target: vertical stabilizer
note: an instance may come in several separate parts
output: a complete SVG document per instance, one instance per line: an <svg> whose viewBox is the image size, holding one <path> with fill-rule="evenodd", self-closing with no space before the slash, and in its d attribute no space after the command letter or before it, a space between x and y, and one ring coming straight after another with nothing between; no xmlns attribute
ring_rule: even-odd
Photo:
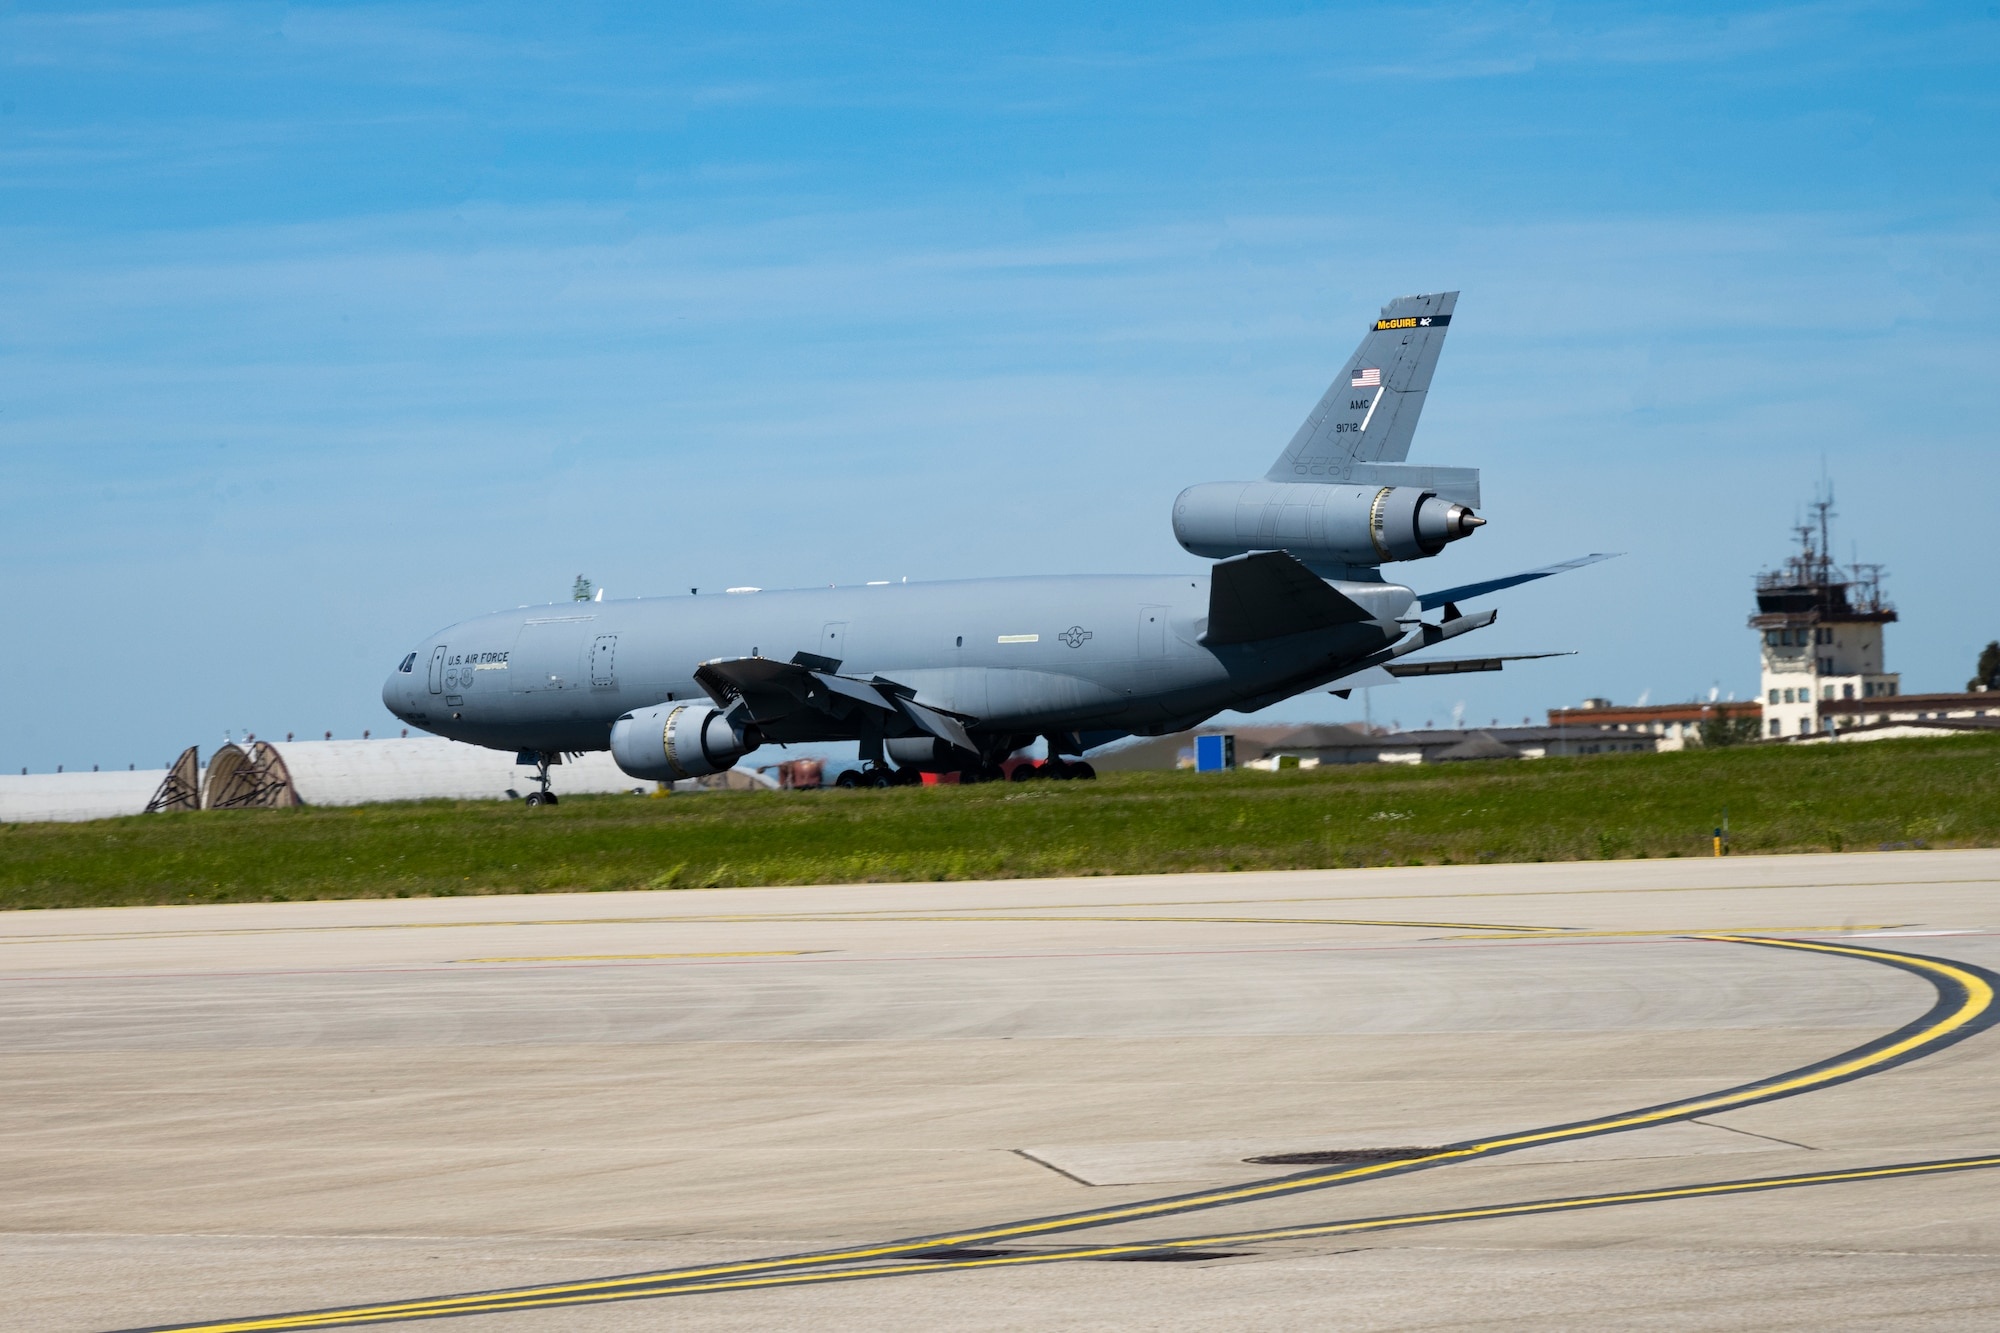
<svg viewBox="0 0 2000 1333"><path fill-rule="evenodd" d="M1318 480L1336 482L1347 480L1353 463L1400 463L1406 458L1456 302L1457 291L1398 298L1384 306L1357 349L1266 476L1273 481Z"/></svg>

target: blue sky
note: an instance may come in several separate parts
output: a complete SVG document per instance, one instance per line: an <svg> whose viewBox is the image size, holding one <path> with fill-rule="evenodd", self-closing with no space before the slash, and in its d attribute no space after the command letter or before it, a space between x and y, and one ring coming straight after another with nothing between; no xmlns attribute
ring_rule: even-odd
<svg viewBox="0 0 2000 1333"><path fill-rule="evenodd" d="M1624 558L1502 598L1490 650L1579 649L1505 674L1376 690L1376 720L1510 722L1589 695L1658 700L1756 688L1749 580L1779 558L1823 463L1838 487L1840 551L1886 562L1903 617L1889 643L1907 690L1959 688L2000 617L1992 576L2000 410L2000 6L1868 4L1646 8L1603 5L833 7L45 6L0 9L0 597L0 769L150 765L232 731L381 734L380 677L422 635L471 613L563 596L579 571L621 596L709 586L1198 567L1171 539L1167 506L1186 483L1262 474L1384 299L1447 286L1465 291L1412 460L1484 468L1488 528L1406 576L1426 588L1602 549ZM1361 706L1313 694L1279 715L1347 721Z"/></svg>

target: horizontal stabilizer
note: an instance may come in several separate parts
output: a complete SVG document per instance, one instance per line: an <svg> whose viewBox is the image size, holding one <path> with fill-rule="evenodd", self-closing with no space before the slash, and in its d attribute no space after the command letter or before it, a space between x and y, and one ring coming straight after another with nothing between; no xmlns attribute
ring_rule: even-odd
<svg viewBox="0 0 2000 1333"><path fill-rule="evenodd" d="M1328 691L1345 699L1356 688L1392 685L1405 678L1499 671L1509 662L1542 659L1576 654L1572 652L1544 652L1546 653L1502 655L1484 658L1415 661L1411 662L1394 661L1342 678L1341 687Z"/></svg>
<svg viewBox="0 0 2000 1333"><path fill-rule="evenodd" d="M1475 509L1481 508L1480 471L1475 468L1418 465L1403 463L1376 463L1354 462L1335 469L1330 467L1326 481L1367 486L1404 486L1431 491L1444 499Z"/></svg>
<svg viewBox="0 0 2000 1333"><path fill-rule="evenodd" d="M1533 654L1502 655L1488 658L1402 662L1390 663L1383 668L1391 676L1400 678L1500 671L1508 661L1535 660L1574 654L1574 652L1546 652Z"/></svg>
<svg viewBox="0 0 2000 1333"><path fill-rule="evenodd" d="M1273 550L1253 553L1220 562L1212 568L1209 615L1203 642L1212 646L1245 643L1365 621L1373 618L1367 609L1324 582L1308 568L1286 552Z"/></svg>
<svg viewBox="0 0 2000 1333"><path fill-rule="evenodd" d="M1420 595L1418 603L1422 610L1430 610L1451 602L1461 601L1582 567L1614 557L1621 553L1593 553L1575 559L1504 577L1468 584Z"/></svg>

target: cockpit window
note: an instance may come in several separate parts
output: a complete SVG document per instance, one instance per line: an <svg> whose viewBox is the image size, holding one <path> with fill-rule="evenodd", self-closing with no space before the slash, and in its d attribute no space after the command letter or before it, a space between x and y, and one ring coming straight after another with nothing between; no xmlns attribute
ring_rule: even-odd
<svg viewBox="0 0 2000 1333"><path fill-rule="evenodd" d="M398 669L399 673L412 673L417 656L416 652L412 652L403 659Z"/></svg>

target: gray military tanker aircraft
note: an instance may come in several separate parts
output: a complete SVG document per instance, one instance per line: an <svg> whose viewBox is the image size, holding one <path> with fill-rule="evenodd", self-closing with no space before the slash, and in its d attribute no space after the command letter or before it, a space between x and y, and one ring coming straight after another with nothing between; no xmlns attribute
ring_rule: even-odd
<svg viewBox="0 0 2000 1333"><path fill-rule="evenodd" d="M1462 613L1457 603L1602 558L1595 556L1425 594L1383 577L1382 565L1431 557L1481 527L1478 471L1404 463L1459 294L1448 292L1392 300L1262 481L1204 483L1181 492L1172 510L1175 535L1188 552L1217 561L1206 574L1029 577L728 593L560 604L487 615L448 627L405 657L382 689L389 711L416 727L461 741L518 752L538 773L528 804L555 803L548 772L564 755L609 748L621 769L637 779L678 780L724 770L764 744L856 742L867 767L847 780L886 786L949 770L973 779L998 777L1002 760L1044 736L1049 759L1016 775L1091 777L1084 753L1120 737L1187 730L1223 710L1253 711L1308 690L1407 675L1498 669L1507 658L1402 662L1406 656L1492 624L1497 612Z"/></svg>

